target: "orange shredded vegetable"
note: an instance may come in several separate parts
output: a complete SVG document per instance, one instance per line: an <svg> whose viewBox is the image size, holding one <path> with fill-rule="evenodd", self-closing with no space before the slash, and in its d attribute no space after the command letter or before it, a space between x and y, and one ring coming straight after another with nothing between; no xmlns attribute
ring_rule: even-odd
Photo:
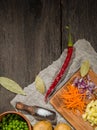
<svg viewBox="0 0 97 130"><path fill-rule="evenodd" d="M76 87L71 84L69 84L68 86L67 84L67 89L64 90L62 95L60 96L64 104L65 104L65 108L71 109L73 113L74 112L75 114L76 110L80 111L81 115L84 111L86 106L85 98L86 100L86 93L80 93L77 87Z"/></svg>

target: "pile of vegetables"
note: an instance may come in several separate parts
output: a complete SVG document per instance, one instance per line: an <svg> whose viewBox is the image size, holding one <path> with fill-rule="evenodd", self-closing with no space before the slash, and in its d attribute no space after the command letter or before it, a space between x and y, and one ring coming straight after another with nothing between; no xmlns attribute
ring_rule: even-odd
<svg viewBox="0 0 97 130"><path fill-rule="evenodd" d="M91 125L92 126L97 125L97 100L94 101L93 99L87 106L85 112L82 116L82 117L84 120L85 121L89 121Z"/></svg>
<svg viewBox="0 0 97 130"><path fill-rule="evenodd" d="M97 100L93 100L95 99L94 94L97 87L90 78L88 74L90 67L89 61L88 60L84 62L83 62L80 69L80 76L76 77L71 85L71 83L70 83L65 87L67 88L63 90L63 94L59 97L61 98L64 105L63 107L69 109L73 112L76 113L76 111L79 111L82 115L82 119L83 117L84 121L89 121L91 125L92 126L97 125ZM67 52L66 58L65 58L61 68L60 69L57 75L56 75L49 88L46 93L46 88L44 83L41 77L37 76L35 80L35 84L36 88L40 93L45 94L44 100L47 101L48 101L48 99L55 89L57 85L60 81L63 75L64 75L67 68L68 67L72 57L74 49L70 31L69 27L68 26L69 32L69 36ZM0 129L5 130L9 130L13 129L18 130L28 130L28 127L26 122L21 118L17 115L13 114L8 114L7 116L3 117L3 118L0 123ZM4 77L0 77L0 84L4 87L10 91L15 93L25 95L26 97L26 94L19 85L14 81L8 78ZM52 124L50 122L46 121L39 121L41 122L37 122L33 127L33 130L38 130L42 129L47 130L53 130ZM71 130L71 129L68 125L64 123L61 123L56 126L55 126L54 130L60 130L62 129L67 130ZM87 105L87 104L87 99L90 100L92 101Z"/></svg>
<svg viewBox="0 0 97 130"><path fill-rule="evenodd" d="M93 83L95 82L91 81L91 80L90 78L88 74L85 78L81 77L76 77L74 80L73 85L77 87L79 89L80 93L82 93L86 92L87 99L89 99L89 100L93 98L95 90L97 89L97 86Z"/></svg>
<svg viewBox="0 0 97 130"><path fill-rule="evenodd" d="M23 118L18 115L14 114L8 114L6 115L1 119L0 124L0 130L29 130L28 126L26 122ZM63 130L61 129L66 130L71 130L71 127L66 123L62 123L64 122L59 123L54 126L52 124L50 121L42 120L43 121L38 121L32 126L33 130Z"/></svg>
<svg viewBox="0 0 97 130"><path fill-rule="evenodd" d="M18 115L14 114L8 114L4 116L0 122L0 130L29 130L27 123L23 118Z"/></svg>
<svg viewBox="0 0 97 130"><path fill-rule="evenodd" d="M60 96L64 104L64 107L69 109L73 111L74 112L76 112L78 109L82 114L86 106L85 97L86 99L86 93L79 93L79 92L78 88L74 86L71 84L70 84L68 85L66 90L63 90L63 94Z"/></svg>
<svg viewBox="0 0 97 130"><path fill-rule="evenodd" d="M28 124L27 124L26 120L21 117L20 115L12 113L9 113L7 114L0 119L0 130L29 130ZM42 121L37 121L34 125L33 123L32 129L35 130L72 130L71 127L72 126L68 126L70 125L64 122L56 123L58 124L54 125L48 120L40 120Z"/></svg>
<svg viewBox="0 0 97 130"><path fill-rule="evenodd" d="M70 126L66 123L61 122L59 123L54 127L52 125L49 121L38 121L35 125L34 123L33 130L72 130Z"/></svg>
<svg viewBox="0 0 97 130"><path fill-rule="evenodd" d="M72 84L67 85L65 90L64 90L62 95L59 97L61 98L64 105L63 107L69 109L75 113L77 111L79 111L82 115L84 112L83 118L86 122L86 120L90 122L92 126L93 125L97 125L97 105L97 101L92 101L96 99L94 94L97 87L93 81L92 82L88 74L90 68L90 64L88 60L87 60L83 62L80 68L80 76L76 77L73 82ZM71 39L71 35L69 31L69 35L68 48L67 55L61 68L47 91L45 95L45 101L47 101L49 97L55 89L60 80L65 72L65 71L68 66L71 59L72 55L74 49L72 40ZM41 83L39 81L39 85L37 85L37 82L36 82L36 87L40 92L44 94L46 90L44 86L45 86L40 79ZM39 78L36 78L36 81L38 80L37 79ZM95 112L95 116L94 114ZM43 85L40 85L41 84ZM96 117L93 117L94 116Z"/></svg>
<svg viewBox="0 0 97 130"><path fill-rule="evenodd" d="M59 97L61 98L63 103L64 103L64 107L71 110L71 111L75 113L78 110L82 115L82 119L83 117L84 121L88 121L91 125L92 126L93 126L97 125L97 102L96 98L94 94L96 92L97 86L95 84L90 78L88 74L90 68L89 63L89 61L84 61L81 66L80 71L80 76L75 77L75 78L72 83L68 83L66 87L66 89L64 89L62 95ZM97 129L97 128L96 126L95 130Z"/></svg>

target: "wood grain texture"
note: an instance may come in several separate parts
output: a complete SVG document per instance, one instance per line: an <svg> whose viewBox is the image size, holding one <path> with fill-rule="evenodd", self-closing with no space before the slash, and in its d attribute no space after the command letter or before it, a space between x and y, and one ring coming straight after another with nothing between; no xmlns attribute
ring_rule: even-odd
<svg viewBox="0 0 97 130"><path fill-rule="evenodd" d="M80 76L80 72L78 70L67 82L64 86L60 87L62 88L58 90L55 94L50 100L50 102L55 109L71 124L76 130L94 130L94 129L90 124L89 122L85 122L82 118L82 115L78 112L75 114L68 109L64 107L64 103L60 97L64 94L65 93L63 93L65 89L66 91L66 86L68 86L68 84L72 84L72 83L77 76L79 77ZM90 69L89 73L88 73L90 78L95 84L96 86L97 84L97 74L95 73Z"/></svg>
<svg viewBox="0 0 97 130"><path fill-rule="evenodd" d="M67 43L68 38L66 29L65 28L66 25L69 25L71 28L71 32L73 37L73 41L75 42L79 39L83 39L83 38L89 41L95 49L97 52L97 23L96 25L97 21L97 2L96 0L92 1L94 0L63 0L61 1L62 15L62 49L64 49L64 43Z"/></svg>
<svg viewBox="0 0 97 130"><path fill-rule="evenodd" d="M67 32L65 26L69 24L70 25L72 29L72 33L74 42L80 38L84 38L88 40L92 45L95 49L97 52L97 47L96 43L97 39L96 34L97 36L97 16L96 18L97 10L97 4L96 0L86 0L88 1L80 0L25 0L0 0L0 76L4 76L10 78L14 80L18 83L24 88L25 87L34 81L35 77L39 72L40 71L45 68L49 65L60 56L61 52L67 47L67 37L68 39ZM0 112L2 112L8 110L13 109L10 105L10 100L16 95L12 93L11 93L0 86Z"/></svg>
<svg viewBox="0 0 97 130"><path fill-rule="evenodd" d="M48 1L42 0L1 0L0 3L0 76L4 76L10 78L14 80L18 83L24 88L25 87L34 81L35 77L39 72L41 70L48 66L50 64L59 57L61 52L60 39L60 2L59 0L55 1L55 0L51 1L47 0ZM0 85L0 112L2 112L7 110L12 109L10 105L10 100L16 95L6 90L2 87Z"/></svg>

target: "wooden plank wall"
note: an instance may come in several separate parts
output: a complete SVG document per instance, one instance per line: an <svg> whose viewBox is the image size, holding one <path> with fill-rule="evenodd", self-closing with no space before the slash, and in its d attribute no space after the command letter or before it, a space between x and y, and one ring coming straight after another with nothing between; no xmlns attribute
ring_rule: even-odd
<svg viewBox="0 0 97 130"><path fill-rule="evenodd" d="M12 79L18 83L24 88L25 87L34 81L35 77L39 72L40 71L45 68L58 58L62 52L67 46L67 37L68 39L67 32L64 26L68 25L72 28L71 32L72 32L74 42L75 42L79 39L84 38L90 42L97 52L97 47L96 43L97 39L97 4L96 0L86 0L88 1L82 0L0 0L0 76L2 76L7 77ZM0 87L0 113L9 110L13 109L9 103L12 98L14 98L15 94L8 91L1 86Z"/></svg>
<svg viewBox="0 0 97 130"><path fill-rule="evenodd" d="M91 43L95 50L96 52L97 50L97 1L95 0L63 0L61 1L62 15L62 48L64 48L64 42L67 41L67 35L66 31L65 26L69 24L70 25L72 29L71 30L73 37L74 42L75 42L79 39L83 39L83 38L87 40Z"/></svg>

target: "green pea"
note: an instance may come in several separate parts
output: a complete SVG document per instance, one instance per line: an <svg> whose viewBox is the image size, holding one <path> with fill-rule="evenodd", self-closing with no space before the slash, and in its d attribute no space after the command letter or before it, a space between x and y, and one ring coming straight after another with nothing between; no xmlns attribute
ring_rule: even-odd
<svg viewBox="0 0 97 130"><path fill-rule="evenodd" d="M0 130L28 130L28 126L24 119L18 115L14 114L7 114L7 115L3 117L0 123Z"/></svg>

